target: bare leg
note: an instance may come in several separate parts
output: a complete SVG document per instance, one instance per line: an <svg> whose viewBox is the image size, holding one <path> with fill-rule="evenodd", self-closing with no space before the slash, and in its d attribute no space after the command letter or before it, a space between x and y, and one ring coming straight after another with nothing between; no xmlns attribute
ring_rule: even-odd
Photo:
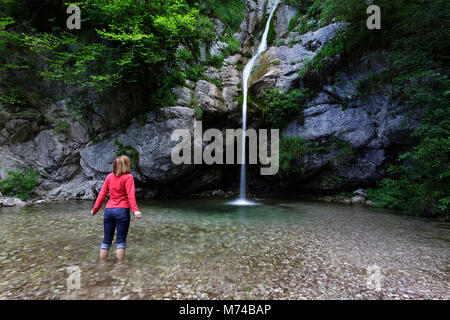
<svg viewBox="0 0 450 320"><path fill-rule="evenodd" d="M118 260L118 264L121 264L123 261L125 257L125 248L118 248L116 252L116 255Z"/></svg>
<svg viewBox="0 0 450 320"><path fill-rule="evenodd" d="M109 250L101 249L100 252L100 262L106 263L107 255L108 257Z"/></svg>

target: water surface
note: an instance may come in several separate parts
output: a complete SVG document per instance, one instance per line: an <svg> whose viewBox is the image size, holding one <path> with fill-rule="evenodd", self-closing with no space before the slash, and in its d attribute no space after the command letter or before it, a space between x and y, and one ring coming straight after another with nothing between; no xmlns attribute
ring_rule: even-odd
<svg viewBox="0 0 450 320"><path fill-rule="evenodd" d="M102 210L94 218L88 214L93 203L87 201L58 203L24 208L0 208L0 298L5 299L202 299L206 298L259 299L446 299L450 298L449 273L450 224L434 220L398 215L388 211L358 206L288 201L260 201L261 205L240 207L229 205L223 200L153 200L139 203L143 216L141 220L132 219L129 232L126 264L117 267L113 250L105 267L98 266L98 251L103 237ZM80 290L67 290L68 268L73 266L80 267ZM371 266L379 269L381 276L378 290L374 281L368 283Z"/></svg>

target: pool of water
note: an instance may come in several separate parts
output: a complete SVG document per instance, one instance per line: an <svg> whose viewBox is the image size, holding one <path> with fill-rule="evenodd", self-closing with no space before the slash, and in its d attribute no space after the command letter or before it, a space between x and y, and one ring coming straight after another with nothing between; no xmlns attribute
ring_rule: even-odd
<svg viewBox="0 0 450 320"><path fill-rule="evenodd" d="M280 200L259 201L260 205L239 207L228 204L222 200L154 200L139 203L143 216L141 220L132 218L127 243L126 264L116 265L113 250L105 267L98 264L98 252L103 236L102 210L94 217L88 215L93 203L88 201L66 202L22 208L0 208L0 299L229 299L450 299L449 273L450 224L433 220L400 215L388 211L358 206ZM75 280L79 270L79 288Z"/></svg>

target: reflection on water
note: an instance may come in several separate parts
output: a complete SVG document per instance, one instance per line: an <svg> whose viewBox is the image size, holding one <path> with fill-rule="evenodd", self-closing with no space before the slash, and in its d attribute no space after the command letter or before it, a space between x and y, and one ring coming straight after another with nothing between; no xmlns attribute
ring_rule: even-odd
<svg viewBox="0 0 450 320"><path fill-rule="evenodd" d="M382 210L356 206L286 201L259 201L260 205L240 207L218 200L173 200L140 202L143 217L140 221L132 218L128 240L126 264L122 266L115 265L115 256L111 253L106 267L98 266L98 251L103 236L102 211L94 217L89 216L92 202L69 202L23 208L0 208L0 240L2 247L0 254L0 298L7 299L153 299L174 298L295 299L416 298L449 298L449 250L450 231L447 223L395 214ZM378 265L382 275L380 292L367 285L368 267ZM80 290L67 290L68 269L72 265L80 267Z"/></svg>

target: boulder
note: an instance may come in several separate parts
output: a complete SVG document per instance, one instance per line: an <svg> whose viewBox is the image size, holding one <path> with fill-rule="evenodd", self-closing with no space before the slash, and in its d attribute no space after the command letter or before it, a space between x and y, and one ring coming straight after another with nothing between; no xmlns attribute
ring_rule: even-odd
<svg viewBox="0 0 450 320"><path fill-rule="evenodd" d="M175 106L177 107L167 107L158 112L149 112L147 115L147 122L142 125L134 121L124 133L116 135L97 144L91 144L87 146L80 151L81 157L81 164L84 174L91 179L104 179L106 175L111 171L113 162L119 147L116 143L116 141L125 146L130 146L134 148L139 155L137 166L133 172L137 180L145 182L155 182L164 183L172 180L184 174L192 169L190 165L174 165L171 159L171 150L179 142L170 140L173 130L182 128L187 129L192 133L195 119L195 111L190 108Z"/></svg>
<svg viewBox="0 0 450 320"><path fill-rule="evenodd" d="M0 197L0 205L4 207L24 206L28 205L27 204L27 203L18 198L12 197Z"/></svg>
<svg viewBox="0 0 450 320"><path fill-rule="evenodd" d="M5 128L10 135L9 142L12 143L18 143L26 141L31 139L34 135L38 128L38 126L36 122L25 119L12 119L5 124Z"/></svg>
<svg viewBox="0 0 450 320"><path fill-rule="evenodd" d="M199 80L196 84L194 95L197 100L197 104L204 112L209 113L222 113L227 111L222 93L214 84L210 83L205 80Z"/></svg>
<svg viewBox="0 0 450 320"><path fill-rule="evenodd" d="M365 198L364 197L360 195L357 195L351 198L351 203L353 203L358 204L363 203L365 202Z"/></svg>
<svg viewBox="0 0 450 320"><path fill-rule="evenodd" d="M360 188L360 189L355 190L353 193L353 194L363 196L361 197L367 198L367 194L366 190Z"/></svg>
<svg viewBox="0 0 450 320"><path fill-rule="evenodd" d="M191 89L187 87L178 86L173 88L172 87L171 91L174 96L176 101L176 105L181 106L190 106L191 102Z"/></svg>
<svg viewBox="0 0 450 320"><path fill-rule="evenodd" d="M333 136L345 141L350 142L354 147L358 148L367 145L369 141L375 136L375 130L370 117L364 109L343 109L341 105L333 105L325 104L312 107L304 110L305 119L303 124L299 125L296 121L292 121L283 131L283 135L288 136L299 136L307 140L311 140Z"/></svg>
<svg viewBox="0 0 450 320"><path fill-rule="evenodd" d="M49 199L55 198L60 199L67 199L90 200L95 200L103 184L103 180L93 180L87 181L80 175L74 179L58 185L45 195Z"/></svg>

